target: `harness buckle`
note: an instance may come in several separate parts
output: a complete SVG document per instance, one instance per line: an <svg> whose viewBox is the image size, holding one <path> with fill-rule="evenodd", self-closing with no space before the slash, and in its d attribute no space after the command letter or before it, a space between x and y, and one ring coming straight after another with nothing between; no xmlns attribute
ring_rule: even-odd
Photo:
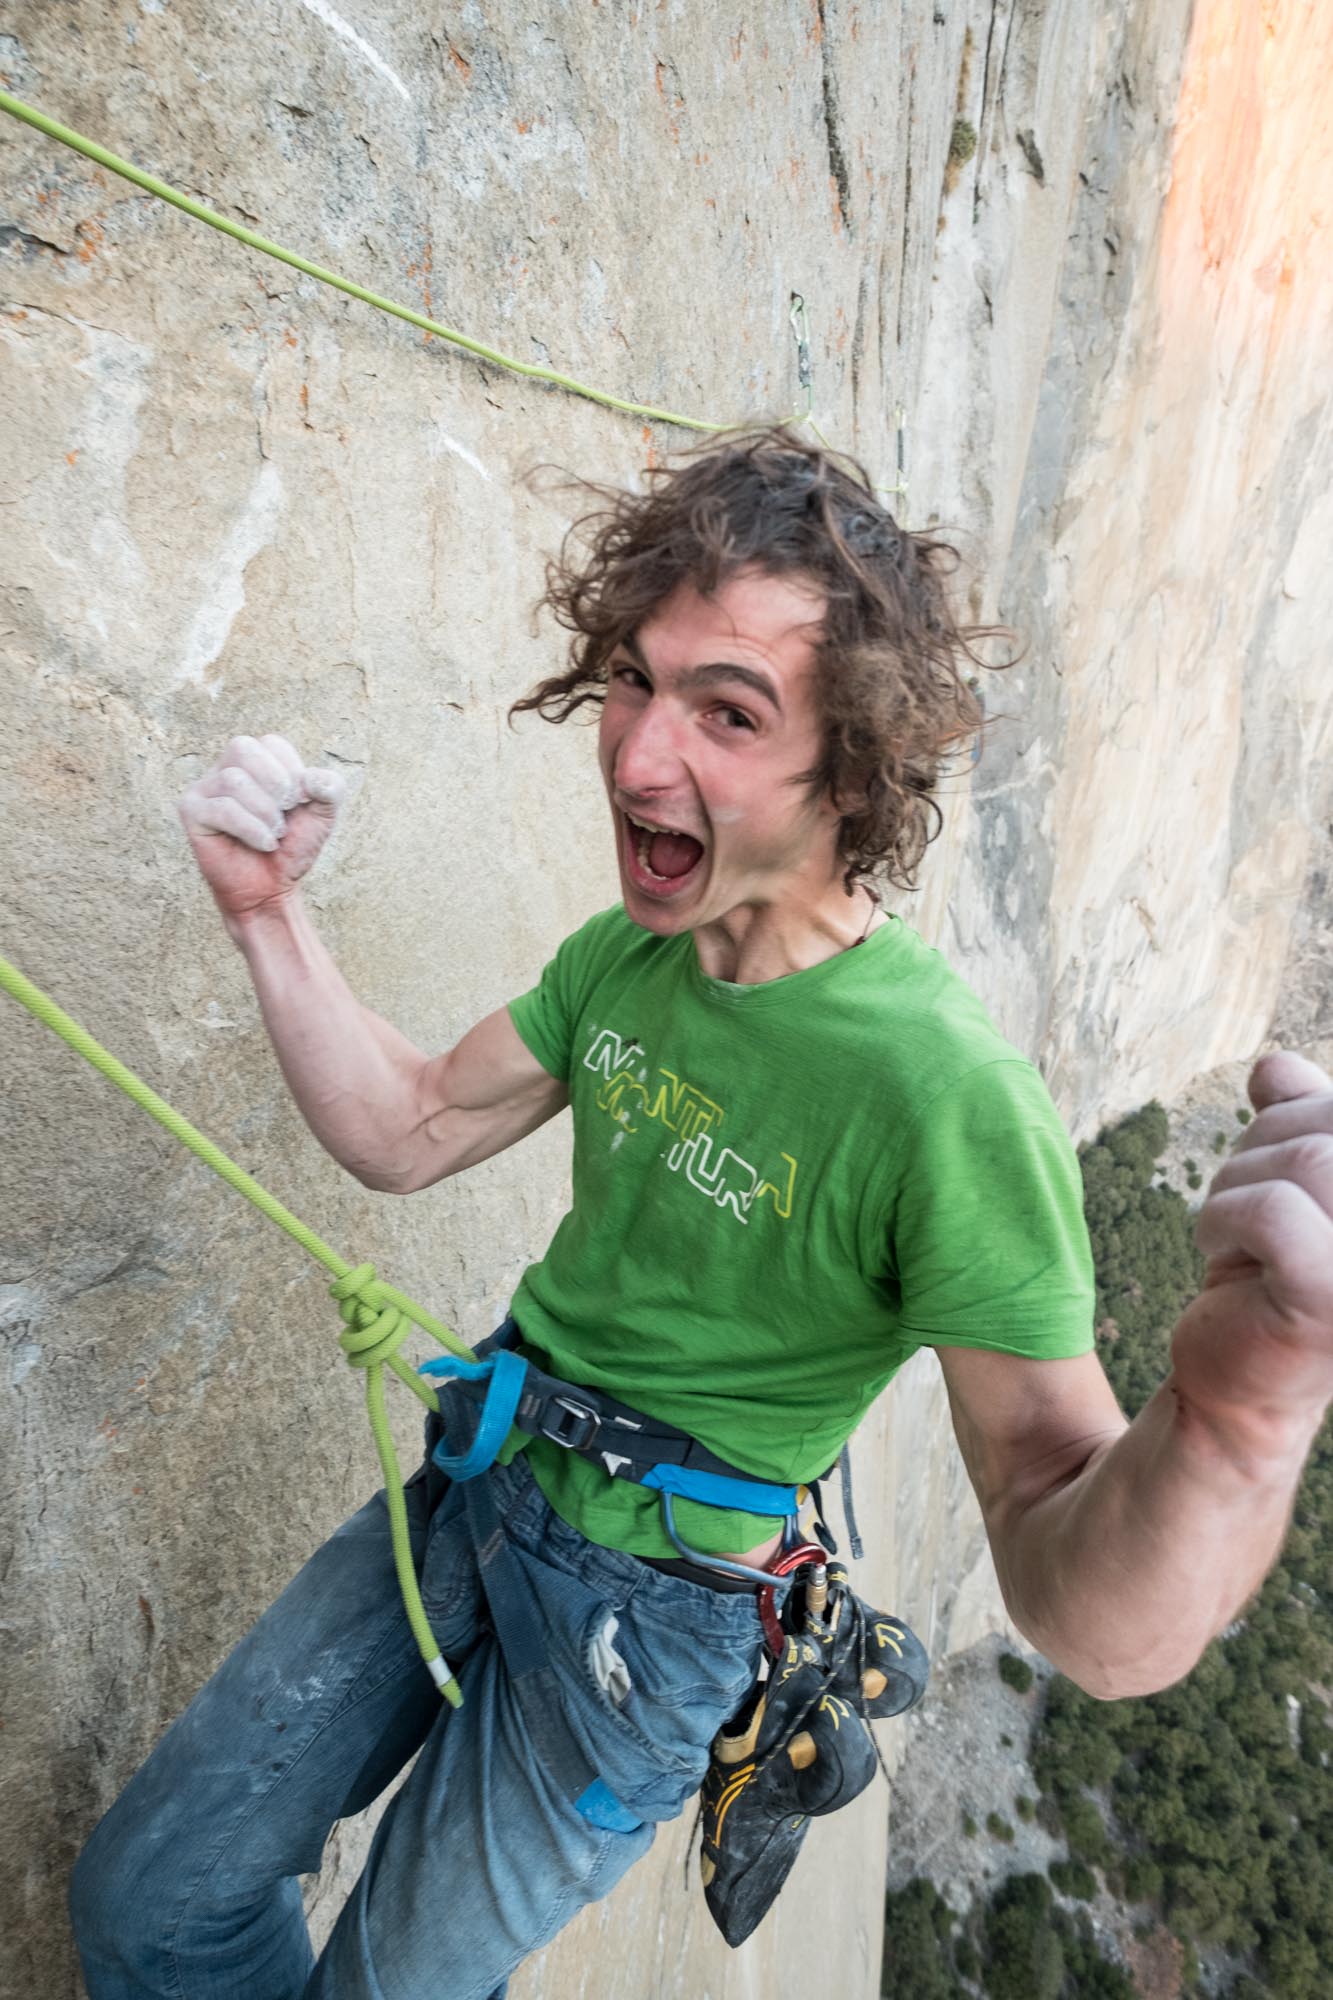
<svg viewBox="0 0 1333 2000"><path fill-rule="evenodd" d="M596 1439L602 1426L602 1415L597 1409L570 1396L562 1394L550 1399L539 1423L539 1435L563 1448L578 1451L586 1450ZM560 1413L553 1417L552 1410Z"/></svg>

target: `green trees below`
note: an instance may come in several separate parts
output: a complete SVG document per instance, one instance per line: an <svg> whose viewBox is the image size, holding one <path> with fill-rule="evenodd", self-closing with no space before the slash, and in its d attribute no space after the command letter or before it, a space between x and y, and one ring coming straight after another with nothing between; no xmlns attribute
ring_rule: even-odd
<svg viewBox="0 0 1333 2000"><path fill-rule="evenodd" d="M982 1907L962 1921L930 1881L918 1877L887 1899L886 1944L881 1991L895 2000L967 2000L980 1989L992 2000L1135 2000L1135 1988L1125 1973L1099 1953L1087 1917L1066 1911L1056 1903L1046 1878L1033 1872L1009 1876Z"/></svg>
<svg viewBox="0 0 1333 2000"><path fill-rule="evenodd" d="M1050 1684L1033 1747L1033 1773L1067 1840L1071 1855L1103 1869L1108 1887L1126 1902L1153 1904L1180 1938L1252 1957L1272 2000L1331 2000L1333 1977L1333 1739L1324 1702L1308 1685L1314 1677L1327 1684L1329 1656L1322 1605L1300 1596L1286 1567L1273 1575L1241 1626L1210 1649L1187 1681L1143 1699L1100 1704L1058 1676Z"/></svg>
<svg viewBox="0 0 1333 2000"><path fill-rule="evenodd" d="M886 1900L885 1949L881 1986L882 1994L911 1996L911 2000L968 2000L960 1978L953 1936L956 1914L931 1882L918 1876Z"/></svg>
<svg viewBox="0 0 1333 2000"><path fill-rule="evenodd" d="M1035 1676L1032 1667L1017 1654L1005 1652L1000 1655L997 1669L1001 1679L1010 1687L1023 1694L1028 1693L1034 1684Z"/></svg>
<svg viewBox="0 0 1333 2000"><path fill-rule="evenodd" d="M1011 1876L993 1895L982 1921L982 1972L991 2000L1077 2000L1135 2000L1134 1987L1124 1971L1103 1958L1095 1944L1086 1918L1069 1914L1055 1904L1050 1885L1042 1875L1030 1873Z"/></svg>
<svg viewBox="0 0 1333 2000"><path fill-rule="evenodd" d="M1126 1901L1154 1904L1179 1937L1193 1944L1216 1944L1251 1960L1274 2000L1332 2000L1333 1986L1333 1738L1325 1702L1313 1688L1333 1683L1333 1450L1325 1433L1308 1465L1283 1559L1251 1606L1184 1682L1145 1699L1100 1704L1060 1677L1051 1681L1032 1749L1034 1776L1076 1859L1103 1869L1109 1886ZM1168 1371L1170 1329L1201 1283L1203 1262L1193 1244L1193 1219L1179 1193L1149 1184L1167 1132L1161 1107L1152 1103L1081 1152L1086 1212L1097 1276L1098 1347L1126 1414L1134 1416ZM1255 1982L1241 1981L1235 2000Z"/></svg>
<svg viewBox="0 0 1333 2000"><path fill-rule="evenodd" d="M1307 1466L1282 1559L1255 1600L1184 1682L1150 1697L1103 1704L1056 1675L1040 1700L1030 1756L1040 1800L1035 1815L1068 1846L1046 1875L1014 1874L972 1911L958 1916L929 1882L917 1881L888 1899L884 1994L928 2000L1133 2000L1128 1976L1101 1957L1086 1916L1056 1900L1087 1901L1101 1884L1123 1903L1166 1923L1184 1945L1185 1992L1199 1993L1197 1947L1220 1946L1248 1969L1225 1990L1225 2000L1333 2000L1333 1736L1326 1690L1333 1686L1333 1444L1325 1430ZM1165 1111L1154 1101L1080 1150L1085 1209L1096 1275L1096 1338L1103 1364L1126 1414L1133 1417L1168 1374L1170 1330L1202 1283L1204 1263L1193 1242L1193 1216L1179 1192L1154 1182L1169 1131ZM997 1668L1009 1686L1026 1693L1031 1669L1014 1654Z"/></svg>
<svg viewBox="0 0 1333 2000"><path fill-rule="evenodd" d="M1201 1284L1204 1262L1193 1243L1193 1222L1187 1203L1173 1188L1153 1185L1157 1160L1170 1134L1164 1109L1155 1100L1080 1151L1085 1215L1091 1240L1096 1287L1095 1320L1099 1353L1125 1410L1132 1415L1158 1387L1166 1370L1168 1333Z"/></svg>

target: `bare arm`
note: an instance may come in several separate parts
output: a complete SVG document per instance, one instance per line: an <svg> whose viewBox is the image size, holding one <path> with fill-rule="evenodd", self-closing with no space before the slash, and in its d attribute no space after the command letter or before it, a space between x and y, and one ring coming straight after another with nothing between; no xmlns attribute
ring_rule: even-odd
<svg viewBox="0 0 1333 2000"><path fill-rule="evenodd" d="M940 1350L957 1435L984 1517L1003 1595L1013 1621L1049 1659L1091 1694L1110 1699L1153 1691L1181 1678L1259 1586L1282 1546L1308 1435L1245 1464L1223 1452L1181 1395L1173 1374L1128 1427L1095 1357L1043 1362L954 1347Z"/></svg>
<svg viewBox="0 0 1333 2000"><path fill-rule="evenodd" d="M959 1442L980 1501L1007 1607L1032 1642L1090 1693L1107 1698L1149 1692L1182 1677L1257 1588L1281 1549L1305 1457L1333 1392L1333 1092L1321 1070L1286 1053L1258 1066L1249 1085L1259 1116L1215 1179L1196 1228L1209 1259L1204 1288L1174 1330L1172 1374L1128 1427L1095 1358L1038 1362L962 1347L940 1350Z"/></svg>
<svg viewBox="0 0 1333 2000"><path fill-rule="evenodd" d="M333 826L342 790L333 774L308 769L284 738L233 738L220 764L185 795L180 810L192 846L234 941L245 956L284 1077L306 1121L327 1151L367 1186L402 1194L431 1184L516 1142L559 1111L567 1100L565 1088L530 1055L503 1008L476 1025L447 1055L431 1058L355 998L316 932L298 889Z"/></svg>

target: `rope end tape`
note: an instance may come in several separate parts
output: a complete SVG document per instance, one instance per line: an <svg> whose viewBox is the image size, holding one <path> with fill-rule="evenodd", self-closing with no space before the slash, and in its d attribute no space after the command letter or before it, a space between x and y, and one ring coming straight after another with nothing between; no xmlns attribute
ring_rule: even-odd
<svg viewBox="0 0 1333 2000"><path fill-rule="evenodd" d="M447 1702L457 1710L463 1706L463 1695L460 1687L442 1655L437 1654L433 1659L428 1660L426 1664L432 1678Z"/></svg>

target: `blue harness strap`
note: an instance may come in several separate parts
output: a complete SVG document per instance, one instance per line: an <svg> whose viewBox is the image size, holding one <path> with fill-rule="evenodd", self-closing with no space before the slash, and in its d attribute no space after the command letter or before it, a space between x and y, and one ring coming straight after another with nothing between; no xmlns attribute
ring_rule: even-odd
<svg viewBox="0 0 1333 2000"><path fill-rule="evenodd" d="M745 1476L728 1476L682 1466L658 1463L639 1477L639 1484L663 1493L737 1511L788 1517L798 1509L798 1488L761 1482Z"/></svg>
<svg viewBox="0 0 1333 2000"><path fill-rule="evenodd" d="M454 1481L466 1482L491 1467L513 1424L523 1393L529 1363L510 1350L501 1349L481 1362L469 1362L451 1354L422 1365L421 1373L487 1383L476 1432L466 1451L453 1455L447 1450L447 1440L443 1438L432 1456L437 1467Z"/></svg>
<svg viewBox="0 0 1333 2000"><path fill-rule="evenodd" d="M483 1360L466 1361L449 1353L423 1364L420 1373L453 1379L472 1402L481 1404L475 1435L465 1452L452 1453L443 1439L433 1454L434 1463L448 1476L463 1483L474 1479L493 1463L512 1427L545 1439L600 1464L609 1476L630 1480L663 1494L717 1507L788 1519L798 1512L798 1487L764 1480L727 1463L680 1428L632 1410L604 1393L577 1388L548 1374L514 1351L519 1331L511 1319L482 1346Z"/></svg>
<svg viewBox="0 0 1333 2000"><path fill-rule="evenodd" d="M567 1718L563 1686L550 1661L541 1617L528 1579L504 1530L489 1479L472 1472L460 1483L483 1588L512 1689L535 1751L562 1792L592 1824L621 1831L635 1831L643 1822L607 1787ZM441 1400L454 1424L468 1421L468 1407L460 1396ZM436 1462L465 1464L478 1453L476 1434L468 1446ZM519 1359L501 1352L495 1359Z"/></svg>

